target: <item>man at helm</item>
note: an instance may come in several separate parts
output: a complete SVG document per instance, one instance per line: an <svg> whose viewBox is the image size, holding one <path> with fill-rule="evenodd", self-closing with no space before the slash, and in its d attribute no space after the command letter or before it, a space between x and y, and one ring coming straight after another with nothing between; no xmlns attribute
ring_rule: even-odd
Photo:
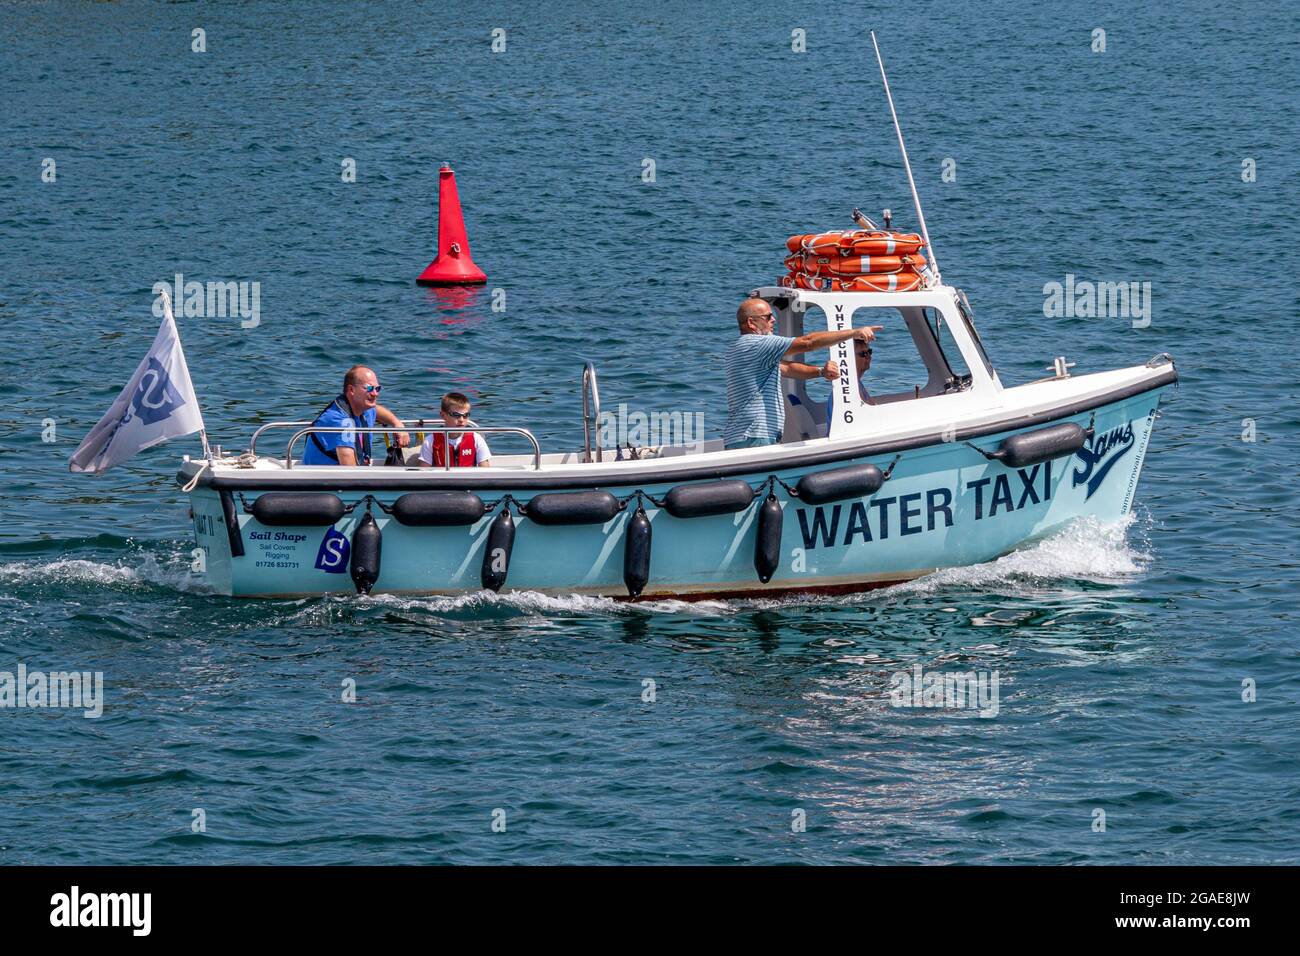
<svg viewBox="0 0 1300 956"><path fill-rule="evenodd" d="M342 393L318 414L312 426L348 428L343 432L309 433L302 459L302 465L369 465L371 461L371 434L361 430L377 425L399 428L405 427L403 422L378 402L381 387L374 370L357 364L345 373ZM406 433L397 433L395 437L399 446L406 446L410 438Z"/></svg>
<svg viewBox="0 0 1300 956"><path fill-rule="evenodd" d="M839 376L838 363L831 359L822 368L786 360L807 352L826 348L850 339L870 343L881 326L870 326L854 330L813 332L794 338L774 335L775 316L769 303L760 298L747 298L738 307L737 318L740 335L729 347L724 358L727 388L728 418L722 436L726 449L764 446L780 442L785 423L785 403L780 381L782 376L799 379L823 377L834 382Z"/></svg>

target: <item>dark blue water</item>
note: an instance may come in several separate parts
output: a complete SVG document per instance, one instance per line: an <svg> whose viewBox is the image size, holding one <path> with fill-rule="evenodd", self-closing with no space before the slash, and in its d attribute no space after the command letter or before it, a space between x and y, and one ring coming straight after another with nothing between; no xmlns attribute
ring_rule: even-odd
<svg viewBox="0 0 1300 956"><path fill-rule="evenodd" d="M0 6L0 318L6 341L0 426L0 668L103 670L107 703L96 721L68 711L0 710L0 862L877 862L1258 863L1300 859L1297 740L1297 361L1297 11L1283 5L914 4L874 12L838 4L799 12L782 5L454 5L68 3ZM242 446L255 423L314 412L354 360L374 365L396 410L429 409L448 388L470 392L480 421L528 425L549 449L579 444L578 375L583 357L598 361L606 404L705 412L710 435L721 433L719 366L739 292L777 277L787 233L844 226L854 204L915 224L865 30L878 28L944 277L968 290L988 346L1008 385L1035 377L1059 353L1091 372L1173 352L1183 376L1158 422L1130 526L1077 529L1000 561L850 600L644 605L534 596L239 603L193 591L186 503L171 478L193 439L154 449L98 480L66 473L66 458L130 375L154 335L151 284L172 278L261 282L260 326L212 317L179 321L195 384L215 441ZM490 286L462 300L412 283L431 256L438 162L456 166L474 251ZM918 663L931 670L998 670L999 716L889 707L889 675ZM1066 276L1152 283L1152 322L1043 317L1043 285ZM791 53L792 29L807 30L807 53ZM193 28L206 30L207 53L190 52ZM342 159L356 159L357 182L341 182ZM506 290L506 311L491 311L491 288ZM1108 31L1105 53L1090 50L1095 27ZM506 52L490 52L495 27L506 29Z"/></svg>

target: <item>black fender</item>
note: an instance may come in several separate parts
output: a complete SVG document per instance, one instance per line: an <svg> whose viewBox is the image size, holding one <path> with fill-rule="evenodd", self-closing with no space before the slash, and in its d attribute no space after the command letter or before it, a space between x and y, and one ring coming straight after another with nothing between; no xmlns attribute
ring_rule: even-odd
<svg viewBox="0 0 1300 956"><path fill-rule="evenodd" d="M269 526L327 526L336 524L346 512L343 503L337 495L321 492L310 493L268 492L255 499L250 510L258 523Z"/></svg>
<svg viewBox="0 0 1300 956"><path fill-rule="evenodd" d="M401 495L390 508L390 515L400 523L409 526L460 526L473 524L482 518L487 511L483 501L477 494L467 491L449 491L445 492L414 492Z"/></svg>
<svg viewBox="0 0 1300 956"><path fill-rule="evenodd" d="M350 574L359 594L369 594L377 580L380 572L382 543L382 533L372 514L368 510L355 527L351 541Z"/></svg>
<svg viewBox="0 0 1300 956"><path fill-rule="evenodd" d="M508 505L497 516L492 522L488 530L481 570L481 582L483 587L495 592L500 590L507 578L515 534L515 525Z"/></svg>
<svg viewBox="0 0 1300 956"><path fill-rule="evenodd" d="M767 584L779 566L783 519L782 509L774 494L769 493L758 510L755 546L754 565L761 583Z"/></svg>
<svg viewBox="0 0 1300 956"><path fill-rule="evenodd" d="M799 479L795 489L798 498L803 502L814 505L852 498L869 497L879 490L885 479L883 472L875 464L863 463L806 474Z"/></svg>
<svg viewBox="0 0 1300 956"><path fill-rule="evenodd" d="M985 453L990 459L997 460L1010 468L1020 468L1073 454L1083 447L1090 431L1076 423L1068 422L1010 436L1002 441L995 452Z"/></svg>
<svg viewBox="0 0 1300 956"><path fill-rule="evenodd" d="M643 507L638 506L637 510L628 522L625 531L624 565L623 578L629 594L633 598L639 597L648 581L651 555L652 527Z"/></svg>
<svg viewBox="0 0 1300 956"><path fill-rule="evenodd" d="M545 493L534 496L524 508L524 513L532 520L541 525L563 525L602 524L613 519L622 510L618 501L609 491L592 491Z"/></svg>
<svg viewBox="0 0 1300 956"><path fill-rule="evenodd" d="M673 517L682 518L708 516L740 512L750 505L755 494L747 482L739 479L726 479L717 481L675 486L669 491L665 499L664 507Z"/></svg>

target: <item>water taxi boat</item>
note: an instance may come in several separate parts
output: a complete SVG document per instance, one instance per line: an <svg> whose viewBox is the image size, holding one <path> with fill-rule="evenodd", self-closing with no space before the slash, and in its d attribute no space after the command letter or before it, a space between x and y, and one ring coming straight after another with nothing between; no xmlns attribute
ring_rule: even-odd
<svg viewBox="0 0 1300 956"><path fill-rule="evenodd" d="M417 467L414 448L380 466L304 466L296 456L314 429L311 422L275 422L258 429L238 456L215 449L182 465L176 479L189 492L203 578L218 593L240 597L295 597L333 593L456 594L488 589L645 599L758 597L862 591L915 578L939 568L986 562L1084 517L1110 524L1130 511L1162 393L1178 376L1168 354L1131 367L1080 375L1059 357L1047 378L1005 387L983 346L965 293L942 282L895 115L894 120L921 231L916 237L868 230L791 238L788 277L751 293L770 304L781 336L874 325L911 339L926 374L908 390L862 399L854 349L844 342L830 350L840 369L829 407L811 399L802 380L782 379L787 414L780 444L728 450L717 440L602 448L598 374L589 363L582 375L584 448L546 452L526 427L454 429L515 436L531 449L526 454L494 455L489 468ZM285 443L272 454L265 447L277 434Z"/></svg>
<svg viewBox="0 0 1300 956"><path fill-rule="evenodd" d="M244 597L290 597L356 590L378 593L455 594L482 588L647 598L741 597L859 591L903 581L943 567L987 562L1084 516L1110 523L1129 513L1162 391L1178 377L1167 354L1132 367L1078 376L1059 358L1050 377L1026 384L1004 387L983 346L965 296L956 288L941 284L911 292L820 292L773 285L753 290L773 307L780 335L799 336L815 318L831 331L868 324L906 330L929 374L909 392L874 396L871 406L843 382L856 382L853 349L843 344L831 353L850 373L835 384L829 423L824 404L809 399L804 381L783 380L788 408L781 444L726 451L720 440L614 449L599 445L599 390L594 367L583 369L584 448L546 453L524 428L462 429L517 435L532 448L528 454L494 455L488 468L417 467L411 448L398 464L365 466L303 466L297 458L312 423L279 421L257 429L244 453L185 460L176 479L190 490L197 545L203 549L205 582L220 593ZM274 455L262 452L277 432L286 441Z"/></svg>

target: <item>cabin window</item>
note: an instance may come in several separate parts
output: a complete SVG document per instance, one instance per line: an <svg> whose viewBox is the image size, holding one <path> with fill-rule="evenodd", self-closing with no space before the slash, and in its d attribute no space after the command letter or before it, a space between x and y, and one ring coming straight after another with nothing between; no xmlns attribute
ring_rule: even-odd
<svg viewBox="0 0 1300 956"><path fill-rule="evenodd" d="M873 325L883 326L872 346L873 352L870 368L861 380L871 398L877 401L887 396L893 401L915 398L917 388L925 389L932 376L918 351L913 334L900 311L894 308L874 307L856 310L851 317L854 327ZM831 384L822 379L807 382L807 393L813 402L824 403L830 393ZM805 317L805 330L821 330L826 328L822 311L810 306ZM838 358L838 347L804 356L803 361L820 366L829 358Z"/></svg>
<svg viewBox="0 0 1300 956"><path fill-rule="evenodd" d="M970 366L952 330L957 322L965 322L982 360L988 362L965 312L959 314L932 307L915 306L895 307L879 305L856 307L836 306L838 317L849 316L855 329L871 325L882 327L872 345L871 366L860 380L873 404L882 405L944 395L971 387ZM825 435L830 411L826 405L833 386L819 377L803 381L789 376L783 384L787 400L787 413L783 441L801 441ZM827 327L826 315L819 306L810 304L802 316L801 331L821 331ZM796 359L818 367L826 361L827 352L821 351ZM839 346L830 349L829 357L839 359Z"/></svg>
<svg viewBox="0 0 1300 956"><path fill-rule="evenodd" d="M871 365L862 381L871 396L893 395L905 398L913 397L917 387L924 389L931 376L919 354L913 338L898 312L889 309L889 316L869 321L864 318L857 325L872 324L885 326L874 342Z"/></svg>
<svg viewBox="0 0 1300 956"><path fill-rule="evenodd" d="M969 385L969 370L960 349L952 335L950 322L946 321L942 313L932 307L923 310L928 325L935 339L940 355L950 374L949 377L964 385Z"/></svg>
<svg viewBox="0 0 1300 956"><path fill-rule="evenodd" d="M970 336L990 378L996 377L991 363L973 322L973 315L964 291L958 290L957 300L958 308Z"/></svg>

